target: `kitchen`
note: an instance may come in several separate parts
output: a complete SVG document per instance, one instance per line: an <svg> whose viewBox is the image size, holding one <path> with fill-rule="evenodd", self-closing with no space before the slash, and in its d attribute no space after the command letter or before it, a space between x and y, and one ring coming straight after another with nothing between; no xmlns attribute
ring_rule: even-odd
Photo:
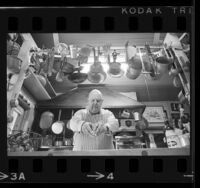
<svg viewBox="0 0 200 188"><path fill-rule="evenodd" d="M51 155L55 156L82 155L161 155L190 155L190 130L191 126L190 111L190 39L189 33L9 33L7 40L7 146L8 156L44 156ZM70 126L70 121L76 112L86 107L89 93L94 89L98 89L104 97L102 108L111 111L118 121L119 129L112 134L114 149L107 149L74 151L74 133ZM140 122L145 119L145 126Z"/></svg>

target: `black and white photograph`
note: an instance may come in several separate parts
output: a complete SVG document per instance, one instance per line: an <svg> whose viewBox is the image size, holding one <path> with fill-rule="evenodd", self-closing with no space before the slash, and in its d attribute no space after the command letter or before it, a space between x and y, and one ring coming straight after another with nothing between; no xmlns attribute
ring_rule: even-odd
<svg viewBox="0 0 200 188"><path fill-rule="evenodd" d="M141 156L145 150L149 156L190 156L190 70L190 33L140 33L7 33L7 156L14 156L59 156ZM177 126L174 125L173 113L178 115ZM177 104L176 108L171 104Z"/></svg>

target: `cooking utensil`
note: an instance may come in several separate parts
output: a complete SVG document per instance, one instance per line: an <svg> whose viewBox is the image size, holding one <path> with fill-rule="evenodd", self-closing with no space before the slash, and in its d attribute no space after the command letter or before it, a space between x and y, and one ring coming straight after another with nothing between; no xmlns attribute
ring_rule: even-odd
<svg viewBox="0 0 200 188"><path fill-rule="evenodd" d="M112 77L119 77L123 76L124 72L121 68L121 64L118 62L116 62L117 56L119 53L117 53L114 49L114 52L112 54L113 58L113 62L111 64L110 59L109 53L107 57L109 67L108 74Z"/></svg>
<svg viewBox="0 0 200 188"><path fill-rule="evenodd" d="M82 47L79 52L79 54L80 56L89 57L91 52L91 48L86 46L84 47Z"/></svg>
<svg viewBox="0 0 200 188"><path fill-rule="evenodd" d="M100 49L98 47L98 53L96 56L96 52L94 47L93 46L94 59L94 63L95 64L91 65L90 70L88 74L88 80L93 83L101 83L105 80L107 76L103 69L103 66L102 66L100 61L99 60Z"/></svg>
<svg viewBox="0 0 200 188"><path fill-rule="evenodd" d="M81 73L80 70L77 70L75 71L71 74L68 76L68 80L74 83L78 83L76 84L84 82L87 78L89 76L85 73Z"/></svg>
<svg viewBox="0 0 200 188"><path fill-rule="evenodd" d="M142 64L140 58L137 56L135 56L135 57L128 61L128 66L130 67L128 67L126 75L127 77L128 78L133 80L137 78L141 74L142 68Z"/></svg>
<svg viewBox="0 0 200 188"><path fill-rule="evenodd" d="M55 121L57 122L53 123L51 128L53 133L56 134L61 134L63 132L64 128L64 122L60 121Z"/></svg>
<svg viewBox="0 0 200 188"><path fill-rule="evenodd" d="M54 118L54 114L52 112L48 111L44 112L43 112L41 116L39 125L41 129L44 129L42 130L50 128L52 124Z"/></svg>
<svg viewBox="0 0 200 188"><path fill-rule="evenodd" d="M137 49L136 46L131 46L129 45L129 41L127 41L125 45L126 50L127 58L128 61L135 57L136 53L137 53Z"/></svg>
<svg viewBox="0 0 200 188"><path fill-rule="evenodd" d="M172 65L173 61L172 59L168 59L168 58L164 56L159 56L161 57L158 57L155 59L157 64L156 63L157 67L157 71L161 74L165 74L163 73L169 72L170 69Z"/></svg>
<svg viewBox="0 0 200 188"><path fill-rule="evenodd" d="M64 128L65 124L63 121L60 121L61 114L61 110L59 110L58 121L54 122L51 127L52 132L55 134L54 139L54 146L62 146L64 141L64 130L65 132Z"/></svg>

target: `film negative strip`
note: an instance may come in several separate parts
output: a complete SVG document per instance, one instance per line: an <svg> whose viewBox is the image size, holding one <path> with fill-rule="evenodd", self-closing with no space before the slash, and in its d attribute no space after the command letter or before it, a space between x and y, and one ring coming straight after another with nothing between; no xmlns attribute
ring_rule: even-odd
<svg viewBox="0 0 200 188"><path fill-rule="evenodd" d="M0 9L1 26L0 31L0 55L2 80L8 78L1 84L2 96L2 103L7 101L7 108L1 107L0 146L0 183L8 183L34 183L38 182L63 183L142 183L146 182L157 183L194 183L194 156L195 152L194 134L195 130L194 113L194 90L195 86L194 71L194 6L149 6L85 7L14 7L5 7ZM172 110L178 117L177 123L172 117ZM88 101L90 107L85 110ZM94 91L89 94L92 89L99 89ZM168 117L164 117L164 111ZM190 118L183 113L189 114ZM175 102L178 109L175 113L176 106ZM158 137L162 140L157 141Z"/></svg>

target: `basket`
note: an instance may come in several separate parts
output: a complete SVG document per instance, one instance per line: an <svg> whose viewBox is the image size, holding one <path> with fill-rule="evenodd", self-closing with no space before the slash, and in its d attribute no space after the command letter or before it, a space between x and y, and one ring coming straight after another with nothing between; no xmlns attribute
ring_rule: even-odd
<svg viewBox="0 0 200 188"><path fill-rule="evenodd" d="M26 151L37 151L38 149L41 145L42 140L42 136L40 134L33 132L29 131L13 130L12 129L12 133L8 135L7 140L7 147L8 151L14 151L12 152L21 151L19 152Z"/></svg>

